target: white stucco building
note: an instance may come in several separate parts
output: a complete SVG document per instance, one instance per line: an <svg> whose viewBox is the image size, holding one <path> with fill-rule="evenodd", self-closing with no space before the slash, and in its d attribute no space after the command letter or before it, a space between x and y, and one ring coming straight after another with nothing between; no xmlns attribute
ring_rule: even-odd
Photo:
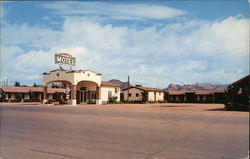
<svg viewBox="0 0 250 159"><path fill-rule="evenodd" d="M120 85L115 84L110 82L105 82L101 81L102 75L89 70L75 70L69 71L60 69L56 69L47 73L43 73L44 87L44 102L48 101L47 100L47 88L49 83L56 82L61 82L67 85L68 89L68 95L70 102L71 100L71 105L82 104L88 103L90 101L96 103L96 105L100 105L108 102L108 100L112 97L117 97L117 101L120 101Z"/></svg>
<svg viewBox="0 0 250 159"><path fill-rule="evenodd" d="M147 97L146 102L151 102L164 101L164 93L165 91L161 89L155 88L144 87L140 85L135 85L137 86L132 86L123 90L122 91L124 101L142 101L143 99L143 94L144 92Z"/></svg>

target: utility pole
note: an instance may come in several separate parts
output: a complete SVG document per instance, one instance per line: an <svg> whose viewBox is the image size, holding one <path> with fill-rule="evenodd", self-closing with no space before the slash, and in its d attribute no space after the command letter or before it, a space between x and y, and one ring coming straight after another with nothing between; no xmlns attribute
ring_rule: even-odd
<svg viewBox="0 0 250 159"><path fill-rule="evenodd" d="M130 81L130 77L128 75L128 80L127 93L127 100L129 103L129 93Z"/></svg>

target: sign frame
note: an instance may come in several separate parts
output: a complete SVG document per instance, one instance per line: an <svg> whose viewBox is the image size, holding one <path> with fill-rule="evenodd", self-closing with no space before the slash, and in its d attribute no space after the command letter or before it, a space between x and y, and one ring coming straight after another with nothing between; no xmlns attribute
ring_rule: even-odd
<svg viewBox="0 0 250 159"><path fill-rule="evenodd" d="M58 53L58 54L56 53L54 58L55 64L63 65L74 66L76 65L76 58L69 54L65 53Z"/></svg>

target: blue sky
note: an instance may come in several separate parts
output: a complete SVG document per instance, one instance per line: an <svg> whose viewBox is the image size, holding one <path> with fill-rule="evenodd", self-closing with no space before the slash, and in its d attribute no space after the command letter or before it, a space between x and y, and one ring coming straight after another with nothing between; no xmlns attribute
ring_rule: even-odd
<svg viewBox="0 0 250 159"><path fill-rule="evenodd" d="M84 1L27 1L1 2L1 81L8 79L11 85L18 80L22 84L31 85L35 83L42 84L42 73L58 68L54 63L54 54L60 52L68 52L77 58L75 69L89 69L103 74L103 80L118 79L125 81L130 74L132 84L141 84L152 87L165 88L171 83L181 84L200 83L228 84L248 74L249 50L249 6L247 0L211 1L198 1Z"/></svg>

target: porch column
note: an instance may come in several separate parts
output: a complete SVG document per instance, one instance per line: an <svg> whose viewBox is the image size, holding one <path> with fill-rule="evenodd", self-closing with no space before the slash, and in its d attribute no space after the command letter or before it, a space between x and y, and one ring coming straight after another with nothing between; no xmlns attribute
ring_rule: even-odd
<svg viewBox="0 0 250 159"><path fill-rule="evenodd" d="M48 101L47 94L47 88L48 90L47 86L43 86L43 104L44 104Z"/></svg>
<svg viewBox="0 0 250 159"><path fill-rule="evenodd" d="M71 104L72 106L76 106L76 85L72 85L71 88Z"/></svg>
<svg viewBox="0 0 250 159"><path fill-rule="evenodd" d="M96 105L101 105L101 90L99 89L102 89L98 86L96 86Z"/></svg>

